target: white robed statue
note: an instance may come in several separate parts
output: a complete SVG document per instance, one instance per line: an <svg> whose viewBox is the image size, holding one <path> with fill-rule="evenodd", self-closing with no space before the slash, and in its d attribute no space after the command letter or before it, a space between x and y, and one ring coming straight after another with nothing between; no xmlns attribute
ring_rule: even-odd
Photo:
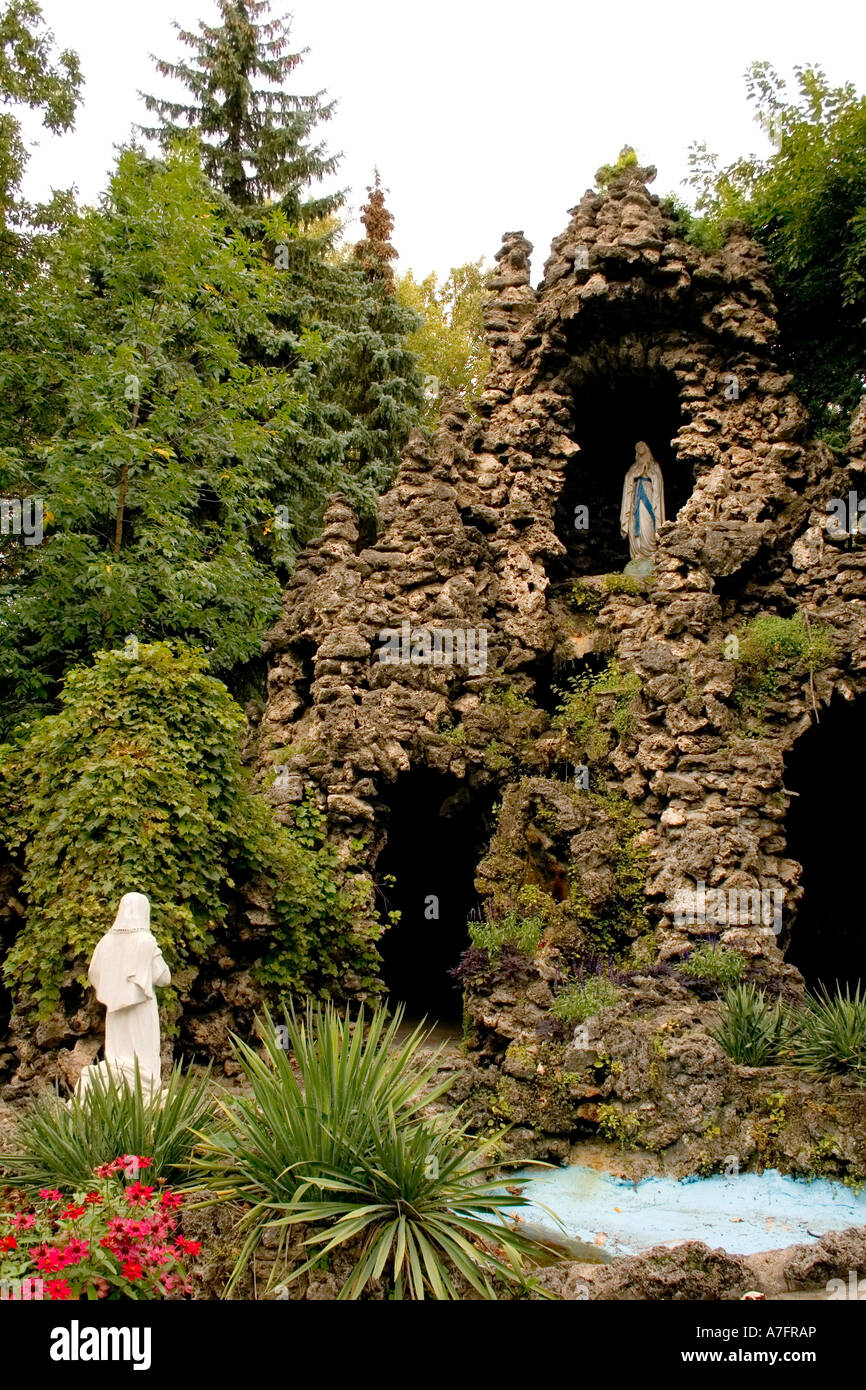
<svg viewBox="0 0 866 1390"><path fill-rule="evenodd" d="M635 461L627 472L624 483L620 519L622 536L628 536L631 560L624 571L628 574L649 574L652 570L652 560L655 547L657 528L665 522L663 475L646 442L637 442L635 453Z"/></svg>
<svg viewBox="0 0 866 1390"><path fill-rule="evenodd" d="M171 978L158 944L150 930L150 902L144 894L133 892L122 897L114 923L97 944L89 968L89 978L98 999L106 1008L104 1062L84 1068L76 1090L79 1096L84 1094L97 1072L104 1082L110 1073L116 1080L134 1083L136 1062L145 1096L161 1089L160 1028L155 988L169 985Z"/></svg>

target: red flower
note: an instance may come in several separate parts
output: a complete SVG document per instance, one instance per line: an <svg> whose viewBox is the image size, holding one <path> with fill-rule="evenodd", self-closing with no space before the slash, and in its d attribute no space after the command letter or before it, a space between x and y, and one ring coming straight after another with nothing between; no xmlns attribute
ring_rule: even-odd
<svg viewBox="0 0 866 1390"><path fill-rule="evenodd" d="M0 1238L0 1250L14 1250L18 1248L17 1241L14 1236L9 1235L4 1237Z"/></svg>
<svg viewBox="0 0 866 1390"><path fill-rule="evenodd" d="M161 1207L165 1210L178 1210L183 1204L183 1197L166 1190L161 1194L160 1201Z"/></svg>
<svg viewBox="0 0 866 1390"><path fill-rule="evenodd" d="M39 1196L46 1201L58 1201L62 1200L62 1195L60 1191L56 1189L49 1189L40 1189Z"/></svg>
<svg viewBox="0 0 866 1390"><path fill-rule="evenodd" d="M61 1253L64 1265L70 1265L79 1263L87 1257L88 1251L88 1246L87 1242L80 1240L70 1240L63 1249Z"/></svg>
<svg viewBox="0 0 866 1390"><path fill-rule="evenodd" d="M177 1249L183 1253L193 1257L197 1256L200 1252L201 1248L201 1242L187 1239L183 1237L178 1237L176 1244Z"/></svg>
<svg viewBox="0 0 866 1390"><path fill-rule="evenodd" d="M125 1262L122 1266L122 1272L124 1276L132 1281L143 1277L144 1271L140 1263L137 1260L131 1259Z"/></svg>
<svg viewBox="0 0 866 1390"><path fill-rule="evenodd" d="M84 1203L92 1205L101 1204L103 1200L102 1196L97 1192L87 1193Z"/></svg>
<svg viewBox="0 0 866 1390"><path fill-rule="evenodd" d="M57 1279L55 1280L48 1280L46 1285L48 1292L48 1296L50 1300L67 1300L73 1298L73 1294L68 1282L64 1279Z"/></svg>
<svg viewBox="0 0 866 1390"><path fill-rule="evenodd" d="M125 1189L125 1193L127 1201L133 1204L146 1205L151 1199L156 1189L152 1186L145 1186L138 1181Z"/></svg>
<svg viewBox="0 0 866 1390"><path fill-rule="evenodd" d="M76 1219L85 1214L86 1207L82 1206L69 1205L61 1214L61 1219Z"/></svg>
<svg viewBox="0 0 866 1390"><path fill-rule="evenodd" d="M44 1245L31 1248L29 1253L36 1262L38 1270L43 1273L52 1273L59 1272L64 1266L63 1253L58 1247L51 1247Z"/></svg>

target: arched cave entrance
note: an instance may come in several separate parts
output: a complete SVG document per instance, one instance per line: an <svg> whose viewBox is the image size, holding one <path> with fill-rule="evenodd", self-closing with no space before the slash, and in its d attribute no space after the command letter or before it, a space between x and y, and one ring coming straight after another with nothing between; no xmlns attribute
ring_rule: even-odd
<svg viewBox="0 0 866 1390"><path fill-rule="evenodd" d="M469 942L466 919L480 906L474 884L475 870L493 830L492 808L496 791L473 789L453 777L424 769L414 769L399 776L388 798L387 842L379 857L376 871L383 913L400 910L400 922L386 932L378 945L383 959L382 973L392 1003L404 1002L408 1016L453 1024L461 1020L462 1006L460 988L451 973Z"/></svg>
<svg viewBox="0 0 866 1390"><path fill-rule="evenodd" d="M866 703L862 700L848 702L837 698L799 739L785 759L785 786L794 796L787 815L787 853L803 865L801 882L803 891L785 958L798 967L811 989L823 982L832 992L838 982L844 988L866 982L866 942L855 878L863 864L862 823L852 798L844 796L844 786L855 769L854 755L866 731Z"/></svg>
<svg viewBox="0 0 866 1390"><path fill-rule="evenodd" d="M569 464L555 514L555 530L567 553L550 561L549 572L553 590L564 590L576 577L621 572L629 560L628 540L620 535L620 511L625 474L634 461L637 441L647 442L664 475L666 519L673 520L694 489L693 470L678 459L671 443L682 422L678 382L668 373L628 373L589 377L575 389L573 437L582 450ZM576 526L576 507L588 508L588 528Z"/></svg>

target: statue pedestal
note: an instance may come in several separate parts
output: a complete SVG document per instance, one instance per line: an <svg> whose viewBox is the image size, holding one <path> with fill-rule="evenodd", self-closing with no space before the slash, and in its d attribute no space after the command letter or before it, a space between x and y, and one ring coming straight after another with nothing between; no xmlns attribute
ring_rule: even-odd
<svg viewBox="0 0 866 1390"><path fill-rule="evenodd" d="M626 576L633 577L650 577L653 573L653 561L652 557L636 557L629 562L625 567L623 572Z"/></svg>

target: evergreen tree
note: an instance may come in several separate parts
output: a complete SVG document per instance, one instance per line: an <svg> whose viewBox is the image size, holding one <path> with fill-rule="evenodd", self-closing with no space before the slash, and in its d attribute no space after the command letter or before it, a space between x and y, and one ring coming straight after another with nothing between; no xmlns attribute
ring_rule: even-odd
<svg viewBox="0 0 866 1390"><path fill-rule="evenodd" d="M334 173L339 161L313 139L317 125L333 115L334 102L323 102L323 92L299 96L285 89L307 50L290 52L290 18L270 18L270 0L217 0L223 23L217 27L200 22L198 34L177 27L181 41L194 52L191 61L174 64L154 58L159 74L184 84L193 99L186 103L142 94L148 109L160 117L160 125L143 129L144 134L162 141L166 148L191 130L199 136L205 174L237 207L250 207L277 200L291 220L309 224L337 211L343 196L333 194L304 201L304 190Z"/></svg>
<svg viewBox="0 0 866 1390"><path fill-rule="evenodd" d="M394 276L391 260L398 258L398 254L390 239L394 224L393 216L387 208L378 170L374 170L374 185L368 188L368 202L362 211L361 221L368 235L354 246L354 258L370 280L381 283L383 289L389 292L394 291Z"/></svg>
<svg viewBox="0 0 866 1390"><path fill-rule="evenodd" d="M336 371L325 377L325 384L341 404L346 418L348 457L361 475L371 477L380 489L390 483L401 448L420 415L423 399L416 359L409 346L409 337L420 325L418 314L397 300L391 262L399 256L390 239L394 224L377 171L360 218L367 235L355 245L352 258L362 287L361 312L353 331L346 335L346 351L336 363Z"/></svg>
<svg viewBox="0 0 866 1390"><path fill-rule="evenodd" d="M288 21L270 18L270 0L220 0L221 25L200 25L196 35L181 30L181 39L195 51L192 63L157 63L160 73L183 83L192 95L188 103L145 97L162 124L145 131L169 144L184 130L194 131L202 143L205 172L226 197L226 222L234 234L263 244L281 274L271 313L273 332L267 344L250 337L243 348L249 361L277 366L294 376L306 407L285 435L286 476L297 480L299 459L307 475L301 507L277 473L270 500L278 516L288 509L297 520L280 532L281 556L287 562L315 529L328 491L341 491L360 511L372 511L376 494L391 478L408 433L418 416L419 391L404 341L416 322L389 299L386 303L368 276L333 253L342 194L309 197L309 186L325 180L338 165L316 138L316 128L334 109L319 93L298 97L284 90L304 54L290 51ZM266 211L279 211L282 222L272 217L265 227ZM303 350L312 342L319 346L316 355Z"/></svg>

